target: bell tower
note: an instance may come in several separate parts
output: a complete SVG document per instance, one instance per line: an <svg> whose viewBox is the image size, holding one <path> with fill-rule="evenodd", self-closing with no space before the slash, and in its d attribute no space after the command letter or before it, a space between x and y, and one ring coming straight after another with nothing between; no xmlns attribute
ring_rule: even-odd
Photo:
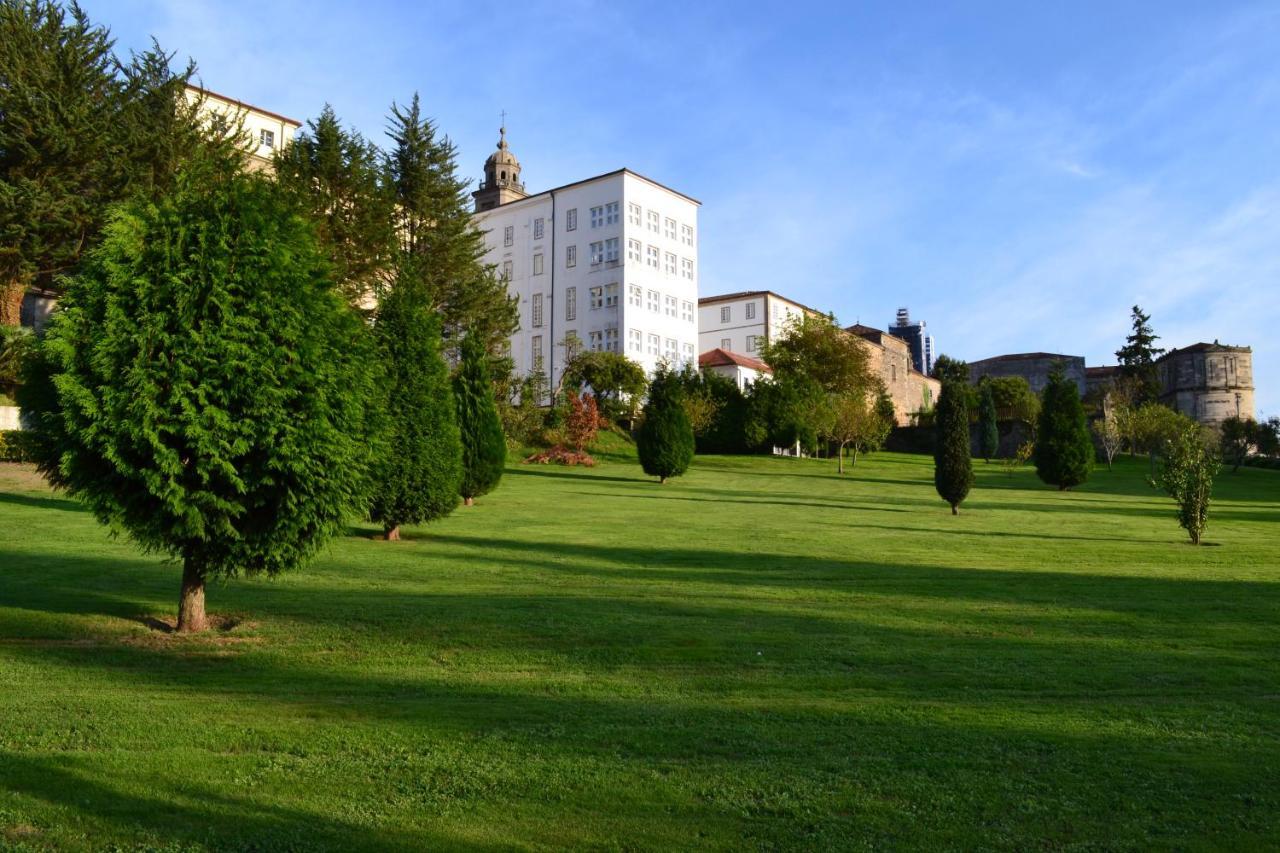
<svg viewBox="0 0 1280 853"><path fill-rule="evenodd" d="M520 178L521 167L518 160L510 151L505 136L505 114L496 151L487 158L484 167L484 178L477 190L472 193L474 199L476 212L485 211L506 203L528 197Z"/></svg>

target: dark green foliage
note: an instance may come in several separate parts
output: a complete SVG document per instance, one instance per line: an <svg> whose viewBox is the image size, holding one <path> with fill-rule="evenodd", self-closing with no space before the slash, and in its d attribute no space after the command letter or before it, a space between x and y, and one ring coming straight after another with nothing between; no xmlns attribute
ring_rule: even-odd
<svg viewBox="0 0 1280 853"><path fill-rule="evenodd" d="M783 377L770 380L763 379L753 384L748 401L748 415L744 430L744 438L749 448L764 449L770 446L789 447L799 442L803 450L813 452L818 446L819 427L829 411L826 394L818 383L802 378Z"/></svg>
<svg viewBox="0 0 1280 853"><path fill-rule="evenodd" d="M1043 403L1039 417L1034 458L1038 475L1043 482L1064 490L1083 483L1087 480L1095 454L1095 450L1076 383L1067 378L1059 366L1054 366L1043 394Z"/></svg>
<svg viewBox="0 0 1280 853"><path fill-rule="evenodd" d="M878 417L885 423L889 425L890 429L897 424L896 411L892 398L886 390L881 390L877 396L875 407Z"/></svg>
<svg viewBox="0 0 1280 853"><path fill-rule="evenodd" d="M645 474L659 477L661 482L684 473L692 461L695 451L695 438L683 405L681 388L675 373L664 367L658 367L649 386L648 398L643 411L643 420L636 435L637 453Z"/></svg>
<svg viewBox="0 0 1280 853"><path fill-rule="evenodd" d="M488 355L479 337L466 336L460 346L461 362L453 382L462 447L462 478L459 491L463 498L469 500L487 493L495 488L502 476L506 460L506 440L493 396L493 389L488 370Z"/></svg>
<svg viewBox="0 0 1280 853"><path fill-rule="evenodd" d="M963 389L967 388L970 377L969 369L966 362L951 357L945 354L940 354L935 361L931 376L942 382L954 382Z"/></svg>
<svg viewBox="0 0 1280 853"><path fill-rule="evenodd" d="M611 420L617 420L630 415L635 404L644 393L647 385L644 369L638 364L620 353L604 351L578 350L572 354L563 372L561 382L563 390L582 394L588 388L596 399L600 414Z"/></svg>
<svg viewBox="0 0 1280 853"><path fill-rule="evenodd" d="M990 383L982 383L979 392L978 432L980 453L988 463L992 456L996 455L999 447L999 433L996 408Z"/></svg>
<svg viewBox="0 0 1280 853"><path fill-rule="evenodd" d="M697 454L721 454L745 452L747 448L744 433L748 412L748 400L734 381L723 375L710 371L701 371L689 366L674 376L680 384L694 433Z"/></svg>
<svg viewBox="0 0 1280 853"><path fill-rule="evenodd" d="M15 462L34 463L39 461L36 453L35 434L29 430L0 430L0 462Z"/></svg>
<svg viewBox="0 0 1280 853"><path fill-rule="evenodd" d="M1153 346L1159 337L1153 333L1150 323L1150 315L1143 313L1138 305L1132 307L1132 331L1126 338L1126 344L1116 351L1119 367L1119 376L1131 390L1133 405L1158 401L1161 389L1156 360L1166 350Z"/></svg>
<svg viewBox="0 0 1280 853"><path fill-rule="evenodd" d="M935 465L934 480L937 493L950 505L953 515L958 513L958 507L965 500L974 482L974 476L970 454L969 415L964 393L965 385L952 379L945 379L942 384L942 390L935 413Z"/></svg>
<svg viewBox="0 0 1280 853"><path fill-rule="evenodd" d="M396 538L401 524L417 524L443 517L456 507L463 475L461 439L448 369L441 355L440 318L431 306L421 279L417 278L411 265L402 271L394 285L386 292L378 307L375 335L383 362L386 420L386 453L376 468L376 484L370 510L372 520L382 523L390 538Z"/></svg>
<svg viewBox="0 0 1280 853"><path fill-rule="evenodd" d="M485 249L483 233L473 228L471 204L466 182L457 175L456 148L448 138L438 136L435 124L422 115L416 93L407 109L392 105L388 134L392 143L386 166L397 213L396 232L400 239L400 253L411 260L429 306L441 314L446 348L452 348L466 334L480 334L489 353L498 352L520 323L515 299L508 295L506 283L483 263ZM510 369L509 365L494 372L494 376Z"/></svg>
<svg viewBox="0 0 1280 853"><path fill-rule="evenodd" d="M363 305L379 295L390 277L397 245L394 223L395 211L390 188L385 180L381 152L357 132L344 129L330 106L326 104L319 119L308 122L308 129L291 145L285 147L276 155L276 180L315 224L320 244L333 264L336 283L352 305Z"/></svg>
<svg viewBox="0 0 1280 853"><path fill-rule="evenodd" d="M198 155L177 172L173 191L153 204L135 200L118 209L81 274L73 278L35 359L29 359L21 401L35 422L40 467L52 481L82 499L100 520L126 532L145 548L178 557L198 578L288 570L310 557L365 498L371 449L367 417L371 361L367 330L334 293L312 232L265 180L239 173L237 159Z"/></svg>
<svg viewBox="0 0 1280 853"><path fill-rule="evenodd" d="M1036 423L1040 409L1040 399L1032 390L1026 379L1020 376L998 377L983 376L979 381L980 386L989 387L998 420L1017 420L1030 426Z"/></svg>

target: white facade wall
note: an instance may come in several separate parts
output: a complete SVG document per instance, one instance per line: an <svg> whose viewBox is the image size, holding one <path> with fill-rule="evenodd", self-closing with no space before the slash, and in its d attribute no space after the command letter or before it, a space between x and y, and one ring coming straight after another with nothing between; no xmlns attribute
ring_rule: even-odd
<svg viewBox="0 0 1280 853"><path fill-rule="evenodd" d="M476 226L486 232L486 261L508 276L509 292L519 299L520 329L511 337L511 352L518 375L528 375L540 366L553 386L559 382L566 359L562 343L572 332L587 349L617 351L637 362L650 374L660 361L697 363L697 203L628 172L619 172L520 200L475 215ZM639 205L641 222L634 224L628 206ZM652 213L657 215L658 231L648 228ZM601 209L593 222L593 208Z"/></svg>
<svg viewBox="0 0 1280 853"><path fill-rule="evenodd" d="M753 368L735 364L733 365L715 365L705 369L711 372L724 376L734 382L741 391L746 391L759 380L763 373Z"/></svg>
<svg viewBox="0 0 1280 853"><path fill-rule="evenodd" d="M275 152L292 143L301 125L297 122L214 93L189 86L185 93L190 103L203 99L202 110L211 115L219 115L229 126L241 122L244 149L250 156L255 169L271 165Z"/></svg>
<svg viewBox="0 0 1280 853"><path fill-rule="evenodd" d="M803 306L767 292L756 292L733 299L711 301L699 306L699 353L716 348L757 357L763 344L770 338L782 334L790 323L807 312Z"/></svg>

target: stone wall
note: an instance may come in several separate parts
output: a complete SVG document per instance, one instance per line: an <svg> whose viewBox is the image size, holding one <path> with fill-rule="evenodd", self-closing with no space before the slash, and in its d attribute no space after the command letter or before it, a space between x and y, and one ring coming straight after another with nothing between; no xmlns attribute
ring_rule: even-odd
<svg viewBox="0 0 1280 853"><path fill-rule="evenodd" d="M1161 402L1202 423L1216 424L1233 415L1252 419L1255 415L1251 348L1213 344L1196 344L1185 348L1171 351L1159 360L1158 366L1162 387Z"/></svg>
<svg viewBox="0 0 1280 853"><path fill-rule="evenodd" d="M931 409L940 393L940 382L921 374L914 369L909 345L905 341L877 330L867 329L860 332L852 332L864 343L868 356L868 366L873 375L879 375L894 405L897 423L901 426L911 424L911 415L923 409Z"/></svg>
<svg viewBox="0 0 1280 853"><path fill-rule="evenodd" d="M1055 364L1061 363L1067 377L1075 382L1082 397L1086 392L1086 382L1085 361L1083 357L1051 353L1027 353L999 356L969 363L970 381L976 384L982 376L1001 377L1017 376L1025 379L1035 394L1039 395L1048 383L1049 376Z"/></svg>

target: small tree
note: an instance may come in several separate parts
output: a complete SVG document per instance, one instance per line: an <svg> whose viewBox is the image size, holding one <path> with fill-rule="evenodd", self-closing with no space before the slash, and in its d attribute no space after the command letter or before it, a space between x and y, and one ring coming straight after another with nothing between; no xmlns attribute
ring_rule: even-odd
<svg viewBox="0 0 1280 853"><path fill-rule="evenodd" d="M674 374L667 367L658 367L649 386L648 399L643 410L643 419L636 436L637 449L640 462L646 474L659 477L661 484L669 478L683 474L691 463L695 453L695 439L681 400L680 387Z"/></svg>
<svg viewBox="0 0 1280 853"><path fill-rule="evenodd" d="M1043 407L1040 414L1035 453L1036 471L1041 480L1062 490L1084 483L1087 479L1095 453L1076 383L1067 378L1059 365L1054 366L1043 394Z"/></svg>
<svg viewBox="0 0 1280 853"><path fill-rule="evenodd" d="M999 433L995 403L990 383L982 382L980 391L978 429L980 450L985 461L990 462L991 457L998 453L999 443Z"/></svg>
<svg viewBox="0 0 1280 853"><path fill-rule="evenodd" d="M265 179L240 174L238 158L197 151L175 177L174 189L153 203L131 202L117 210L82 273L71 279L64 300L26 373L21 400L35 426L40 467L50 480L82 499L101 521L126 532L144 548L171 555L183 565L177 627L183 632L206 628L205 587L207 579L293 569L315 553L367 496L368 470L374 449L369 426L372 380L368 332L335 292L312 232Z"/></svg>
<svg viewBox="0 0 1280 853"><path fill-rule="evenodd" d="M1236 473L1252 449L1266 440L1260 441L1260 434L1263 428L1251 418L1241 418L1237 416L1231 416L1223 421L1220 427L1221 433L1221 455L1232 464L1232 473Z"/></svg>
<svg viewBox="0 0 1280 853"><path fill-rule="evenodd" d="M372 519L383 524L387 541L400 539L400 525L423 523L447 515L456 507L463 475L461 438L447 368L441 356L440 319L429 305L411 259L407 259L395 283L381 300L374 329L384 365L388 449L376 469L376 485L369 513Z"/></svg>
<svg viewBox="0 0 1280 853"><path fill-rule="evenodd" d="M1179 524L1188 531L1192 544L1199 545L1206 525L1213 481L1219 467L1218 455L1205 440L1202 429L1197 423L1187 421L1165 442L1159 484L1178 505Z"/></svg>
<svg viewBox="0 0 1280 853"><path fill-rule="evenodd" d="M584 454L596 439L601 421L595 397L591 394L579 395L571 390L567 396L567 410L564 421L564 431L567 442L577 454Z"/></svg>
<svg viewBox="0 0 1280 853"><path fill-rule="evenodd" d="M619 353L587 350L573 346L572 342L566 341L567 364L561 378L561 388L581 394L589 388L604 416L615 420L632 414L635 404L644 393L647 383L644 370L639 364Z"/></svg>
<svg viewBox="0 0 1280 853"><path fill-rule="evenodd" d="M461 362L453 383L462 447L462 476L460 491L466 506L473 505L474 499L493 490L501 479L506 461L506 441L495 403L488 368L488 355L479 336L467 336L460 345Z"/></svg>
<svg viewBox="0 0 1280 853"><path fill-rule="evenodd" d="M1113 470L1113 460L1120 448L1123 438L1120 426L1121 418L1116 408L1108 403L1104 398L1102 418L1092 422L1091 427L1094 434L1103 450L1108 466L1108 471Z"/></svg>
<svg viewBox="0 0 1280 853"><path fill-rule="evenodd" d="M856 395L833 395L830 402L832 416L829 436L838 446L838 473L844 474L843 462L846 446L853 451L851 466L855 466L859 452L874 450L882 446L892 426L892 422L886 419L881 408L864 397Z"/></svg>
<svg viewBox="0 0 1280 853"><path fill-rule="evenodd" d="M950 506L953 515L957 515L959 506L966 498L974 482L974 476L970 454L969 419L964 386L953 379L946 379L942 385L942 391L935 411L935 487L938 493Z"/></svg>

